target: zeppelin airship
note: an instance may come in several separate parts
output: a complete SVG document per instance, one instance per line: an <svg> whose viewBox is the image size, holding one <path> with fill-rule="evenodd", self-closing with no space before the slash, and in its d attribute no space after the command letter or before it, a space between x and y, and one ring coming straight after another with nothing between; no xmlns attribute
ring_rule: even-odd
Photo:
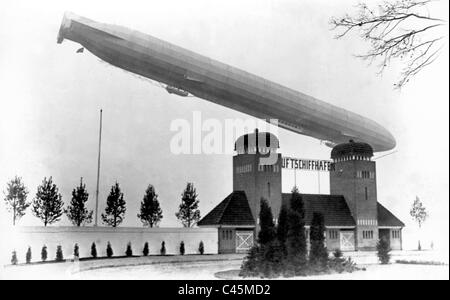
<svg viewBox="0 0 450 300"><path fill-rule="evenodd" d="M394 137L389 131L374 121L357 114L255 75L196 53L146 34L119 26L101 23L70 13L65 13L58 33L57 42L61 44L65 38L78 43L101 59L117 67L164 84L169 93L180 96L190 95L266 120L277 120L279 127L324 141L329 145L344 143L350 140L369 143L375 151L385 151L393 149L396 144Z"/></svg>

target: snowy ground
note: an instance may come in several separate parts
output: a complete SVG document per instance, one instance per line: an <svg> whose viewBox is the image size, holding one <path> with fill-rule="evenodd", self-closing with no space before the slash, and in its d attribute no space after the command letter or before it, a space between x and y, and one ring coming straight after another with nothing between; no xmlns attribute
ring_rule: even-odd
<svg viewBox="0 0 450 300"><path fill-rule="evenodd" d="M198 255L194 256L139 257L85 261L75 263L73 262L14 266L3 267L0 271L0 279L126 279L218 279L215 273L230 274L224 278L239 279L235 275L241 264L242 255ZM367 271L358 271L353 273L322 275L294 279L357 279L361 280L366 279L449 279L449 266L398 264L382 265L376 264L376 258L373 253L352 253L352 258L361 266L365 267ZM393 262L397 259L424 261L435 260L434 254L429 252L398 252L393 255Z"/></svg>
<svg viewBox="0 0 450 300"><path fill-rule="evenodd" d="M98 278L107 279L117 279L119 273L121 279L218 279L214 274L221 271L228 270L238 270L241 264L236 262L231 263L227 262L216 263L206 262L200 263L192 263L171 265L149 266L139 266L101 269L78 273L79 279L94 279ZM449 266L414 265L394 264L390 265L366 265L366 271L358 271L353 273L322 275L306 277L296 277L291 279L324 280L375 280L379 279L384 280L425 280L436 279L449 280ZM232 277L228 279L242 279L238 277Z"/></svg>

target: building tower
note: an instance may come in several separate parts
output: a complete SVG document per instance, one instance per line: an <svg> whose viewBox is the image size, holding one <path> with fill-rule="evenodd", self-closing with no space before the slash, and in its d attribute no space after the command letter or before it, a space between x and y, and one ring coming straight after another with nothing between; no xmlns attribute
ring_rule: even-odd
<svg viewBox="0 0 450 300"><path fill-rule="evenodd" d="M351 141L348 143L340 144L335 146L332 150L331 155L333 162L335 171L330 173L330 194L335 195L343 195L354 219L356 223L355 240L356 249L361 250L371 250L375 249L378 238L377 194L376 179L376 167L375 162L370 159L373 157L373 149L369 144Z"/></svg>
<svg viewBox="0 0 450 300"><path fill-rule="evenodd" d="M281 205L281 173L282 163L281 154L276 153L279 146L279 139L273 134L256 130L254 133L243 135L236 140L235 147L236 154L233 158L233 191L244 191L248 200L254 220L258 225L258 221L260 206L260 199L264 198L269 202L274 218L278 217L279 212ZM268 159L270 155L276 159L272 160Z"/></svg>

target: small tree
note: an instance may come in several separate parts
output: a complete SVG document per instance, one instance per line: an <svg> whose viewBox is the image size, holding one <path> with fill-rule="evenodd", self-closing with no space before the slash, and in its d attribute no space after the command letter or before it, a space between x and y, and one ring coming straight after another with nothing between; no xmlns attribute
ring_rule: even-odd
<svg viewBox="0 0 450 300"><path fill-rule="evenodd" d="M163 256L167 254L166 253L165 241L162 241L160 250L160 254Z"/></svg>
<svg viewBox="0 0 450 300"><path fill-rule="evenodd" d="M390 260L390 253L391 249L390 248L389 243L386 239L382 238L378 241L377 246L377 252L378 258L381 264L388 264Z"/></svg>
<svg viewBox="0 0 450 300"><path fill-rule="evenodd" d="M12 212L13 218L13 225L15 225L17 220L24 216L26 209L32 204L26 201L28 191L25 186L20 177L15 176L15 178L11 180L7 183L7 187L5 193L4 191L5 196L4 200L5 200L6 207L8 211Z"/></svg>
<svg viewBox="0 0 450 300"><path fill-rule="evenodd" d="M281 250L284 257L287 255L286 244L287 235L288 231L288 208L286 205L282 205L280 211L278 220L277 233L277 238L280 243Z"/></svg>
<svg viewBox="0 0 450 300"><path fill-rule="evenodd" d="M93 258L97 258L97 251L95 242L93 242L91 246L91 255Z"/></svg>
<svg viewBox="0 0 450 300"><path fill-rule="evenodd" d="M41 250L41 259L44 263L46 261L48 256L47 252L47 248L46 245L44 245Z"/></svg>
<svg viewBox="0 0 450 300"><path fill-rule="evenodd" d="M328 259L328 254L327 250L325 246L325 240L324 233L325 235L324 216L320 213L314 212L310 231L310 240L311 246L309 256L309 260L311 264L316 265L323 268L327 265Z"/></svg>
<svg viewBox="0 0 450 300"><path fill-rule="evenodd" d="M288 230L286 240L287 261L286 263L288 274L302 275L307 261L306 258L307 251L305 227L305 213L303 199L296 186L292 191L290 202L290 209L287 216L288 224Z"/></svg>
<svg viewBox="0 0 450 300"><path fill-rule="evenodd" d="M183 241L181 241L179 249L181 255L184 255L185 253L185 245Z"/></svg>
<svg viewBox="0 0 450 300"><path fill-rule="evenodd" d="M127 257L131 257L133 254L131 244L131 242L128 242L125 254L126 254Z"/></svg>
<svg viewBox="0 0 450 300"><path fill-rule="evenodd" d="M261 271L261 267L260 267L262 263L261 260L263 256L261 254L261 250L258 245L254 245L249 251L243 261L239 275L243 277L255 277L260 276Z"/></svg>
<svg viewBox="0 0 450 300"><path fill-rule="evenodd" d="M203 241L200 241L198 250L201 255L205 254L204 253L204 245Z"/></svg>
<svg viewBox="0 0 450 300"><path fill-rule="evenodd" d="M278 240L274 239L266 245L261 246L263 261L262 268L261 272L264 277L272 278L273 277L279 276L280 273L284 271L283 264L283 256L280 245Z"/></svg>
<svg viewBox="0 0 450 300"><path fill-rule="evenodd" d="M144 256L148 256L149 252L149 246L148 242L145 242L143 250L143 254Z"/></svg>
<svg viewBox="0 0 450 300"><path fill-rule="evenodd" d="M105 213L101 215L103 222L108 225L113 227L117 227L123 221L126 209L126 204L124 200L124 196L122 192L118 183L116 182L114 186L111 189L110 193L107 198L107 206L105 210Z"/></svg>
<svg viewBox="0 0 450 300"><path fill-rule="evenodd" d="M62 197L57 187L53 182L51 176L49 179L45 178L42 183L38 188L32 207L34 215L42 220L45 226L53 223L59 221L63 213L63 204Z"/></svg>
<svg viewBox="0 0 450 300"><path fill-rule="evenodd" d="M416 198L413 203L410 212L410 214L413 219L418 225L420 230L423 224L427 219L429 215L425 207L417 195ZM421 244L420 239L419 237L418 245L418 249L420 252L421 248Z"/></svg>
<svg viewBox="0 0 450 300"><path fill-rule="evenodd" d="M106 253L108 258L111 258L113 255L113 250L111 245L109 241L107 242L107 246Z"/></svg>
<svg viewBox="0 0 450 300"><path fill-rule="evenodd" d="M149 185L146 190L144 197L141 203L140 212L137 216L145 226L153 227L158 225L162 217L162 211L159 204L158 197L153 186Z"/></svg>
<svg viewBox="0 0 450 300"><path fill-rule="evenodd" d="M86 187L81 178L80 181L80 185L74 189L73 188L72 194L72 198L69 206L64 211L67 216L72 223L73 224L78 227L84 224L88 224L92 222L93 210L89 211L86 207L86 203L88 199L89 195L87 191L86 192Z"/></svg>
<svg viewBox="0 0 450 300"><path fill-rule="evenodd" d="M29 264L31 263L32 255L31 247L28 247L26 254L26 263Z"/></svg>
<svg viewBox="0 0 450 300"><path fill-rule="evenodd" d="M258 234L258 242L251 250L244 261L241 267L241 275L245 277L259 275L257 276L272 277L278 275L281 270L283 256L281 248L279 243L276 239L276 230L274 225L272 211L267 201L261 197L259 218L260 222L260 230Z"/></svg>
<svg viewBox="0 0 450 300"><path fill-rule="evenodd" d="M200 217L200 211L198 208L199 200L197 199L198 195L194 187L193 183L187 183L187 186L182 194L182 198L181 203L179 207L179 211L176 213L176 217L181 221L184 227L191 227L195 225L199 221Z"/></svg>
<svg viewBox="0 0 450 300"><path fill-rule="evenodd" d="M74 258L79 258L79 247L77 243L74 245L74 249L73 254Z"/></svg>
<svg viewBox="0 0 450 300"><path fill-rule="evenodd" d="M260 230L258 234L258 243L261 245L267 245L275 239L276 235L276 231L272 213L271 209L266 199L261 198L260 203L260 212L259 216L260 224Z"/></svg>
<svg viewBox="0 0 450 300"><path fill-rule="evenodd" d="M12 252L11 263L13 265L17 265L18 261L17 256L17 254L15 250Z"/></svg>
<svg viewBox="0 0 450 300"><path fill-rule="evenodd" d="M64 259L63 253L61 245L58 245L56 251L56 256L55 260L58 261L63 261Z"/></svg>

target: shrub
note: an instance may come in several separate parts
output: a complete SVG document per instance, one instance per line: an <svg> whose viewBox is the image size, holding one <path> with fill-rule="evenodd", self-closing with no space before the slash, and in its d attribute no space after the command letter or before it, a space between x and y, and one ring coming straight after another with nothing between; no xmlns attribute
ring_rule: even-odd
<svg viewBox="0 0 450 300"><path fill-rule="evenodd" d="M74 245L74 249L73 254L74 258L79 258L79 247L77 243Z"/></svg>
<svg viewBox="0 0 450 300"><path fill-rule="evenodd" d="M325 232L324 219L323 214L314 212L313 215L310 231L310 247L309 260L310 264L319 269L322 269L326 267L328 262L328 252L325 246Z"/></svg>
<svg viewBox="0 0 450 300"><path fill-rule="evenodd" d="M97 254L96 245L94 241L91 246L91 255L93 258L97 258Z"/></svg>
<svg viewBox="0 0 450 300"><path fill-rule="evenodd" d="M342 251L338 248L334 250L333 253L333 257L336 259L342 258L343 256L343 255Z"/></svg>
<svg viewBox="0 0 450 300"><path fill-rule="evenodd" d="M203 241L200 241L199 245L199 249L198 250L201 255L205 254L204 253L204 245Z"/></svg>
<svg viewBox="0 0 450 300"><path fill-rule="evenodd" d="M165 243L163 240L161 244L160 254L164 256L165 254L166 256L166 250Z"/></svg>
<svg viewBox="0 0 450 300"><path fill-rule="evenodd" d="M130 241L127 245L126 251L125 253L127 257L131 257L132 255L132 250L131 243Z"/></svg>
<svg viewBox="0 0 450 300"><path fill-rule="evenodd" d="M41 253L41 259L44 263L47 259L47 248L45 244L42 248Z"/></svg>
<svg viewBox="0 0 450 300"><path fill-rule="evenodd" d="M261 249L262 261L260 265L262 275L267 278L271 278L279 276L284 270L283 265L283 261L284 257L283 253L282 248L278 240L276 239L265 245L260 246Z"/></svg>
<svg viewBox="0 0 450 300"><path fill-rule="evenodd" d="M183 241L181 241L179 251L181 255L184 255L185 253L185 246Z"/></svg>
<svg viewBox="0 0 450 300"><path fill-rule="evenodd" d="M13 265L17 265L18 261L17 256L17 254L15 250L12 252L11 264Z"/></svg>
<svg viewBox="0 0 450 300"><path fill-rule="evenodd" d="M241 267L240 273L239 275L243 277L255 277L259 275L260 271L261 255L260 256L261 251L259 247L255 244L250 250L245 258Z"/></svg>
<svg viewBox="0 0 450 300"><path fill-rule="evenodd" d="M28 247L28 249L26 253L26 262L28 265L31 261L32 257L31 247Z"/></svg>
<svg viewBox="0 0 450 300"><path fill-rule="evenodd" d="M404 260L396 260L395 262L399 264L406 264L423 265L446 265L446 263L445 262L437 261L432 261L426 260L422 261L414 260L406 260L402 259Z"/></svg>
<svg viewBox="0 0 450 300"><path fill-rule="evenodd" d="M378 242L376 248L377 248L377 252L378 258L381 264L388 264L390 260L390 254L391 248L390 250L389 242L385 239L381 238Z"/></svg>
<svg viewBox="0 0 450 300"><path fill-rule="evenodd" d="M338 273L348 272L350 273L358 269L355 264L350 257L346 259L343 257L337 257L335 256L329 260L329 269Z"/></svg>
<svg viewBox="0 0 450 300"><path fill-rule="evenodd" d="M149 246L148 242L145 242L143 250L143 254L144 256L148 256L149 252Z"/></svg>
<svg viewBox="0 0 450 300"><path fill-rule="evenodd" d="M62 248L59 244L57 247L56 253L56 257L55 260L58 261L62 261L64 260Z"/></svg>
<svg viewBox="0 0 450 300"><path fill-rule="evenodd" d="M111 245L109 241L108 240L106 252L108 258L111 258L113 255L113 250Z"/></svg>

